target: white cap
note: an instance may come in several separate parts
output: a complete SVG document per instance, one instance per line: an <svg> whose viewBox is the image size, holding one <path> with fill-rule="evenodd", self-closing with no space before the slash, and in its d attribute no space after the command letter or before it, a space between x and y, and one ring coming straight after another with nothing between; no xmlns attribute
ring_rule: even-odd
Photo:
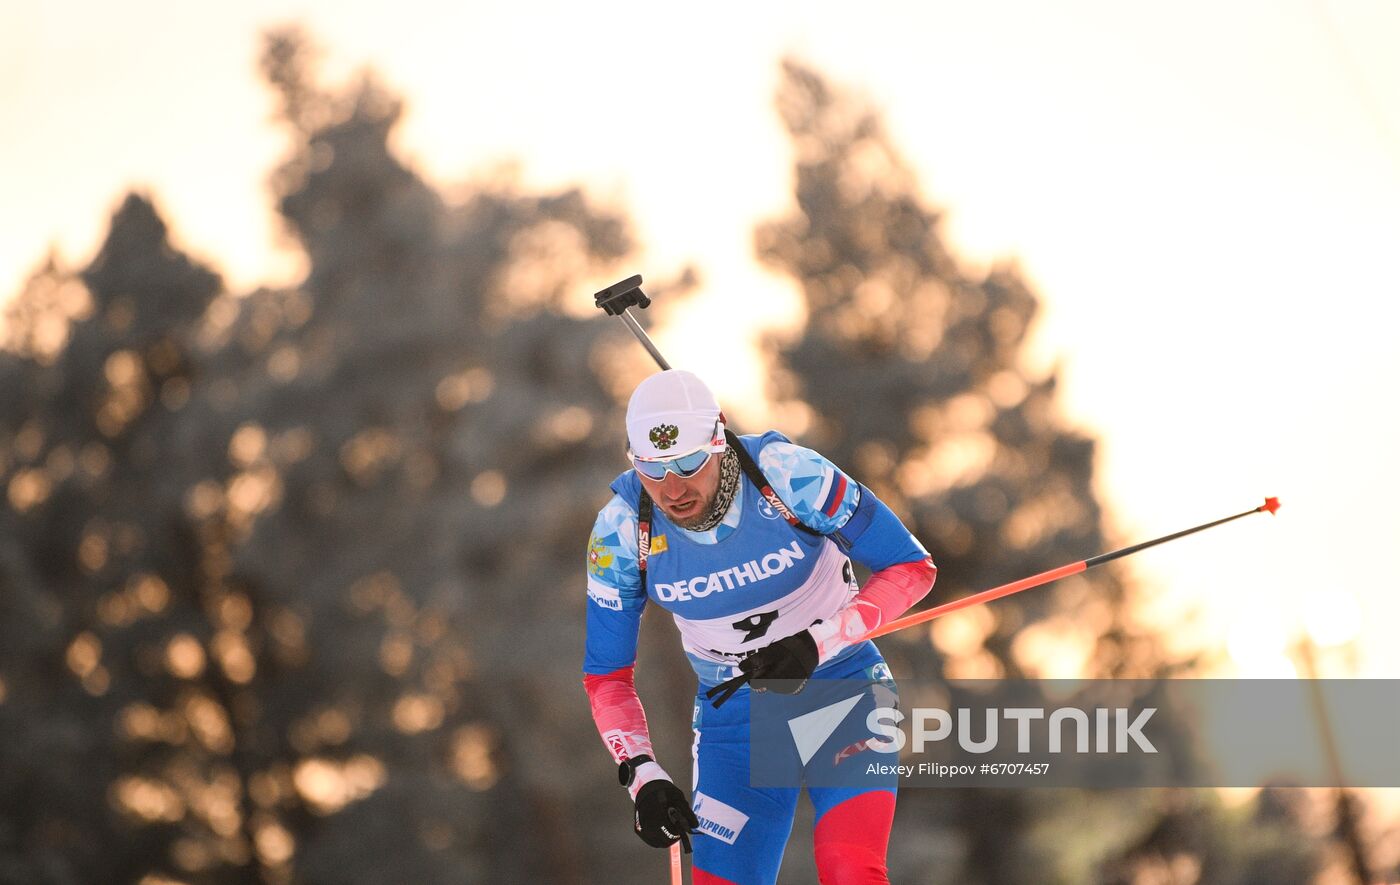
<svg viewBox="0 0 1400 885"><path fill-rule="evenodd" d="M643 458L664 458L689 452L714 442L716 423L721 418L721 410L712 392L694 373L672 369L651 375L640 383L631 396L626 413L627 436L633 454Z"/></svg>

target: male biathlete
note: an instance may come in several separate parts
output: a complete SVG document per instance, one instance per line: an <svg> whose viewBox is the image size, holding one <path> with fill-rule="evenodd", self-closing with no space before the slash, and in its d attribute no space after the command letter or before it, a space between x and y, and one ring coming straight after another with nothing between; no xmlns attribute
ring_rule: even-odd
<svg viewBox="0 0 1400 885"><path fill-rule="evenodd" d="M888 670L874 644L859 637L906 612L931 589L937 570L924 547L882 502L818 453L794 444L777 432L740 437L728 432L715 397L697 376L672 369L644 379L630 399L625 422L632 466L610 485L615 494L597 516L587 555L587 630L584 679L595 723L635 804L634 829L647 844L663 848L694 833L694 885L770 885L776 881L799 790L750 787L748 718L751 687L742 680L860 679L889 682ZM649 599L672 614L701 687L695 704L693 806L655 759L633 676L641 614ZM876 787L807 787L816 812L815 859L822 885L887 885L886 853L895 805L895 782ZM850 559L873 571L863 589L854 580Z"/></svg>

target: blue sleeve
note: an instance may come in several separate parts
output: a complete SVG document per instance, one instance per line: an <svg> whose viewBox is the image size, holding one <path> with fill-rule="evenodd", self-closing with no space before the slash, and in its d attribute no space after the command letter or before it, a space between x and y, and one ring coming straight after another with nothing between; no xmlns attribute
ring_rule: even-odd
<svg viewBox="0 0 1400 885"><path fill-rule="evenodd" d="M767 443L759 452L758 465L776 492L805 525L830 537L856 561L875 571L900 563L921 561L930 555L892 511L869 490L853 480L823 456L812 450L782 440Z"/></svg>
<svg viewBox="0 0 1400 885"><path fill-rule="evenodd" d="M830 534L843 527L856 511L860 495L859 486L828 460L817 452L779 438L763 445L757 456L758 466L780 498L806 526L823 534Z"/></svg>
<svg viewBox="0 0 1400 885"><path fill-rule="evenodd" d="M855 512L842 528L832 538L855 560L874 572L900 563L922 561L931 555L893 512L868 489L862 486L860 490L860 500Z"/></svg>
<svg viewBox="0 0 1400 885"><path fill-rule="evenodd" d="M583 672L602 676L635 663L640 620L647 599L641 585L637 561L636 514L622 498L615 495L598 515L589 541L586 565L587 570L586 639Z"/></svg>

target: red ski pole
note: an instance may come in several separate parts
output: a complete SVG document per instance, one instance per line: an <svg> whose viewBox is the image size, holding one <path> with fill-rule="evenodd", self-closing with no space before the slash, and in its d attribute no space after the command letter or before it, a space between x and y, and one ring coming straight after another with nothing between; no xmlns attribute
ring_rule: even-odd
<svg viewBox="0 0 1400 885"><path fill-rule="evenodd" d="M868 633L862 638L871 639L924 623L958 610L991 601L1048 583L1128 555L1259 512L1275 513L1280 507L1278 498L1270 497L1259 507L1165 536L1055 568L913 614L899 618Z"/></svg>

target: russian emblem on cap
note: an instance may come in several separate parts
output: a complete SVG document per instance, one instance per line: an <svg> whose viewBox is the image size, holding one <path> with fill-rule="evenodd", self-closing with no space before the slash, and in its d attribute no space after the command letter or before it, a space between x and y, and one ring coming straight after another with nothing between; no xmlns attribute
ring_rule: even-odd
<svg viewBox="0 0 1400 885"><path fill-rule="evenodd" d="M649 432L649 439L658 449L664 451L675 445L679 431L675 425L665 424L651 428Z"/></svg>

